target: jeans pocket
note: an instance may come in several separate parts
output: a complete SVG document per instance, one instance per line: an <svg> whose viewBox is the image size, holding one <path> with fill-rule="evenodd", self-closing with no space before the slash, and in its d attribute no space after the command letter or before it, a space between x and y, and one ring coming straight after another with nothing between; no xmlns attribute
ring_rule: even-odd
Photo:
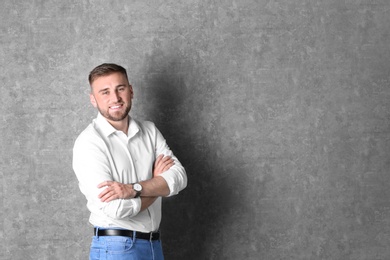
<svg viewBox="0 0 390 260"><path fill-rule="evenodd" d="M131 250L133 246L133 241L131 238L121 237L111 237L106 239L107 253L112 255L129 254L131 253Z"/></svg>
<svg viewBox="0 0 390 260"><path fill-rule="evenodd" d="M100 246L98 241L94 238L90 248L90 255L89 259L92 260L99 260L100 258L100 252L101 246Z"/></svg>

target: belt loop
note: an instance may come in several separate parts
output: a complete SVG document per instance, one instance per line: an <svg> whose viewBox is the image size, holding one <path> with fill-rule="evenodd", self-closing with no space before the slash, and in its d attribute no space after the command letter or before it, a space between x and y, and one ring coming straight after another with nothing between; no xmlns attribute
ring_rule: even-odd
<svg viewBox="0 0 390 260"><path fill-rule="evenodd" d="M153 231L151 232L150 232L149 236L150 234L149 241L152 242L153 235Z"/></svg>
<svg viewBox="0 0 390 260"><path fill-rule="evenodd" d="M95 235L98 239L99 238L98 234L99 228L100 227L95 227Z"/></svg>
<svg viewBox="0 0 390 260"><path fill-rule="evenodd" d="M134 231L133 232L133 243L135 243L136 239L136 233L138 232Z"/></svg>

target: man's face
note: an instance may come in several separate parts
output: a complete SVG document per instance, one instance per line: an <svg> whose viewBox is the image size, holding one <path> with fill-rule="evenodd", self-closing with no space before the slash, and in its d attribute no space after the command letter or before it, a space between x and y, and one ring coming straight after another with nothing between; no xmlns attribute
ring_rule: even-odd
<svg viewBox="0 0 390 260"><path fill-rule="evenodd" d="M126 77L122 73L116 72L105 76L99 77L93 81L91 85L92 91L90 95L90 100L93 106L97 108L102 115L110 122L116 122L124 120L127 116L130 111L132 103L133 93L132 87L129 83Z"/></svg>

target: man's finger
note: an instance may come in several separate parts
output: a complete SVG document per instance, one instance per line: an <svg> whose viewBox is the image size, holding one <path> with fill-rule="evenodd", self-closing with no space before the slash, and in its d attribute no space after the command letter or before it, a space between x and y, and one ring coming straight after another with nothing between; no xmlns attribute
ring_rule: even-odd
<svg viewBox="0 0 390 260"><path fill-rule="evenodd" d="M154 167L156 169L160 168L163 162L163 157L161 156L162 157L157 159L159 160L156 160Z"/></svg>
<svg viewBox="0 0 390 260"><path fill-rule="evenodd" d="M154 165L155 167L158 166L158 165L163 157L163 154L162 154L158 156L155 161Z"/></svg>
<svg viewBox="0 0 390 260"><path fill-rule="evenodd" d="M119 197L115 192L111 191L109 192L107 192L101 199L102 202L108 202L119 198Z"/></svg>
<svg viewBox="0 0 390 260"><path fill-rule="evenodd" d="M165 164L172 160L173 162L173 160L170 156L166 156L164 157L159 161L157 167L155 168L159 168L164 167Z"/></svg>
<svg viewBox="0 0 390 260"><path fill-rule="evenodd" d="M164 156L162 160L162 162L164 162L168 161L172 159L171 156Z"/></svg>
<svg viewBox="0 0 390 260"><path fill-rule="evenodd" d="M104 189L98 196L98 198L101 198L106 195L109 191L109 189Z"/></svg>
<svg viewBox="0 0 390 260"><path fill-rule="evenodd" d="M112 181L105 181L101 183L96 187L101 188L107 186L108 186L112 185Z"/></svg>
<svg viewBox="0 0 390 260"><path fill-rule="evenodd" d="M167 168L166 167L166 166L171 165L175 164L174 163L173 159L169 158L171 159L165 161L162 165L163 169Z"/></svg>
<svg viewBox="0 0 390 260"><path fill-rule="evenodd" d="M173 161L172 163L166 164L164 168L163 167L163 172L164 172L171 168L174 164Z"/></svg>

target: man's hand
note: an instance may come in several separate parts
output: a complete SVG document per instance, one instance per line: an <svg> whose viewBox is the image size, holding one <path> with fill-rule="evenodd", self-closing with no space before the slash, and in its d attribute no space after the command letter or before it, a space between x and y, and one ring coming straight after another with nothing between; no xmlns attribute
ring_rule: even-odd
<svg viewBox="0 0 390 260"><path fill-rule="evenodd" d="M104 181L98 185L98 189L106 187L97 197L103 202L109 202L118 199L129 199L134 197L135 193L133 189L131 184L124 184L114 181ZM159 155L156 159L153 169L153 177L157 177L174 165L173 159L169 156Z"/></svg>
<svg viewBox="0 0 390 260"><path fill-rule="evenodd" d="M99 188L107 187L98 195L99 200L100 198L102 202L109 202L116 199L125 199L132 198L133 190L131 186L132 185L126 185L118 182L112 181L106 181L101 183L98 185L98 189Z"/></svg>
<svg viewBox="0 0 390 260"><path fill-rule="evenodd" d="M165 156L161 154L156 159L153 170L153 177L156 177L160 175L164 172L168 170L170 167L174 165L174 163L173 159L169 156Z"/></svg>

